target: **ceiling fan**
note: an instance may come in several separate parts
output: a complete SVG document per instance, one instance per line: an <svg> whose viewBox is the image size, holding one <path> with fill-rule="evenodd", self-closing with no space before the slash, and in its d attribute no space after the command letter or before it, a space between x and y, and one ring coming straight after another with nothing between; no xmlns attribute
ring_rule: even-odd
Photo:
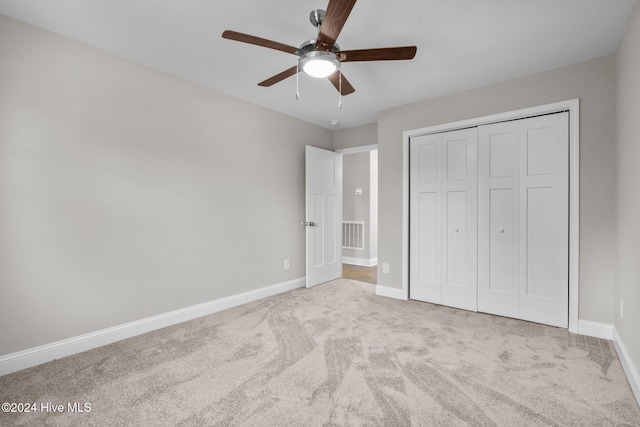
<svg viewBox="0 0 640 427"><path fill-rule="evenodd" d="M417 50L416 46L395 47L353 50L341 50L336 41L357 0L329 0L326 11L318 9L310 12L310 21L318 30L317 38L305 42L298 48L262 38L228 30L223 32L222 37L228 39L264 47L293 54L298 56L298 64L259 83L259 86L268 87L302 71L313 77L320 78L328 78L341 95L352 94L355 90L342 74L340 68L342 62L398 60L406 60L413 59Z"/></svg>

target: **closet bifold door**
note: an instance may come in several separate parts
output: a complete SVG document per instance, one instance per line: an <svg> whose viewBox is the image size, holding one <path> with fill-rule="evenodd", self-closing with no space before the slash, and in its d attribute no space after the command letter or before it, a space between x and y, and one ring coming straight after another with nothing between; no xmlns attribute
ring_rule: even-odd
<svg viewBox="0 0 640 427"><path fill-rule="evenodd" d="M478 127L478 311L522 319L560 327L568 328L568 112Z"/></svg>
<svg viewBox="0 0 640 427"><path fill-rule="evenodd" d="M478 127L478 134L478 311L516 318L520 315L519 235L520 231L519 214L520 183L519 174L519 161L520 127L517 120Z"/></svg>
<svg viewBox="0 0 640 427"><path fill-rule="evenodd" d="M417 300L439 304L442 304L442 235L441 231L442 215L441 199L442 195L442 187L441 183L442 175L442 159L441 133L410 138L410 298Z"/></svg>
<svg viewBox="0 0 640 427"><path fill-rule="evenodd" d="M569 253L569 145L568 112L520 120L520 127L520 291L520 319L566 328L568 327Z"/></svg>
<svg viewBox="0 0 640 427"><path fill-rule="evenodd" d="M410 298L470 310L477 311L477 128L466 129L410 138Z"/></svg>

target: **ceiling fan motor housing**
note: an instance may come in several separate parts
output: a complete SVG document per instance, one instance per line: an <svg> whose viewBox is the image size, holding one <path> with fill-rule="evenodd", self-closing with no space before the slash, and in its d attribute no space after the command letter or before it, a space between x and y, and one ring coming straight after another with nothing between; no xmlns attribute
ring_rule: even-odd
<svg viewBox="0 0 640 427"><path fill-rule="evenodd" d="M311 23L314 27L319 28L322 23L324 19L325 14L325 10L319 9L318 9L310 11L309 19Z"/></svg>
<svg viewBox="0 0 640 427"><path fill-rule="evenodd" d="M316 50L316 39L311 39L307 41L300 45L298 54L299 56L303 56L307 53ZM340 51L340 46L336 43L335 43L330 52L337 53Z"/></svg>

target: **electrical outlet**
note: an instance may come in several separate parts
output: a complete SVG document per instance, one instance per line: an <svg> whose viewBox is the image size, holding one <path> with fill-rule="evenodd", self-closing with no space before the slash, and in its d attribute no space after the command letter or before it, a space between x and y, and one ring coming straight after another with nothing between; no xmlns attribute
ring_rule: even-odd
<svg viewBox="0 0 640 427"><path fill-rule="evenodd" d="M623 313L624 315L623 311L624 307L623 306L623 301L624 300L620 299L620 310L619 308L620 314L620 318L622 319L623 317Z"/></svg>
<svg viewBox="0 0 640 427"><path fill-rule="evenodd" d="M290 268L290 263L289 259L285 259L284 262L284 269L287 270Z"/></svg>
<svg viewBox="0 0 640 427"><path fill-rule="evenodd" d="M389 272L389 264L384 262L382 267L383 273L388 274Z"/></svg>

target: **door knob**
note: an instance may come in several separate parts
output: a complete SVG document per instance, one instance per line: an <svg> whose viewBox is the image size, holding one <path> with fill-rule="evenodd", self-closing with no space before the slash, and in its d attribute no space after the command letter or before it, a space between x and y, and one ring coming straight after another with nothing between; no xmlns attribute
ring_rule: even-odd
<svg viewBox="0 0 640 427"><path fill-rule="evenodd" d="M306 221L301 224L301 225L306 226L311 226L311 227L315 226L315 223L311 221L310 222L306 222Z"/></svg>

